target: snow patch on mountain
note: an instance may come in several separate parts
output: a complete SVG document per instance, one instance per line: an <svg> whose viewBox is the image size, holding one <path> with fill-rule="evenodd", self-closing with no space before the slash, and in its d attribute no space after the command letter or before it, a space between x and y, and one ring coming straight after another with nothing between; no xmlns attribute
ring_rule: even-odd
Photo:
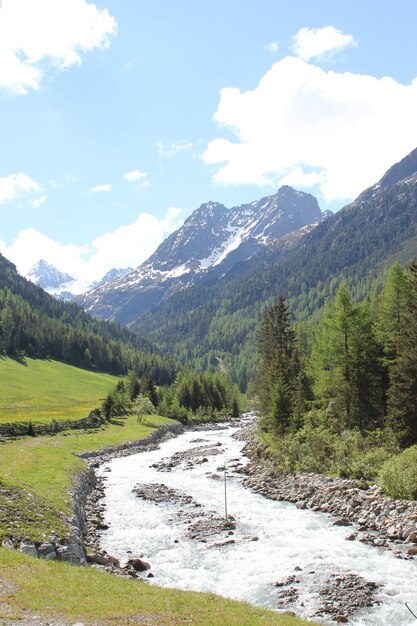
<svg viewBox="0 0 417 626"><path fill-rule="evenodd" d="M177 291L202 281L220 277L238 261L247 260L259 249L309 224L321 221L321 211L313 195L297 191L288 186L283 186L276 194L229 209L220 203L211 201L203 204L186 219L182 227L170 235L142 265L125 275L89 291L77 300L90 313L106 319L116 319L122 323L128 324L155 307L164 299L169 297Z"/></svg>

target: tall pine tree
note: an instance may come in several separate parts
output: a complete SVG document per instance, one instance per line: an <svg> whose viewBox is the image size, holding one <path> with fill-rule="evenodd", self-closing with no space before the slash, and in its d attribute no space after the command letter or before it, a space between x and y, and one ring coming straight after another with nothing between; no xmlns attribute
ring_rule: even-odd
<svg viewBox="0 0 417 626"><path fill-rule="evenodd" d="M404 447L417 443L417 260L410 262L409 271L409 295L402 333L404 338L398 344L396 357L390 367L390 386L388 394L388 424L397 434L400 442Z"/></svg>
<svg viewBox="0 0 417 626"><path fill-rule="evenodd" d="M297 345L296 335L291 323L290 316L284 297L281 295L278 302L264 312L260 326L258 340L258 348L261 362L258 374L257 388L260 401L262 414L266 417L269 428L278 434L282 435L289 430L294 430L300 426L300 420L299 409L307 394L306 389L307 385L299 355ZM297 416L295 416L295 408L297 408Z"/></svg>

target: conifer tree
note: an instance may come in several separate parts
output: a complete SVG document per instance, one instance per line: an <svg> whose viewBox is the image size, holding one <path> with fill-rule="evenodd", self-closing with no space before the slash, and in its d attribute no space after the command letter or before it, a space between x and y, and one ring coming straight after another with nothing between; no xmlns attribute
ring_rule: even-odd
<svg viewBox="0 0 417 626"><path fill-rule="evenodd" d="M417 259L409 265L409 296L403 332L404 336L403 341L399 342L397 355L390 368L390 387L388 393L388 424L397 434L400 442L404 447L417 443Z"/></svg>
<svg viewBox="0 0 417 626"><path fill-rule="evenodd" d="M232 410L232 417L237 418L240 416L240 411L238 401L235 395L233 399Z"/></svg>
<svg viewBox="0 0 417 626"><path fill-rule="evenodd" d="M262 414L267 418L267 423L272 430L281 436L290 429L295 430L301 426L300 407L304 400L304 386L299 384L303 377L302 366L299 356L295 331L293 330L288 309L284 298L281 294L278 302L264 312L260 326L258 346L261 362L258 374L257 388L260 401Z"/></svg>
<svg viewBox="0 0 417 626"><path fill-rule="evenodd" d="M383 403L381 398L382 376L379 351L368 305L364 304L355 307L349 288L342 282L337 292L333 303L327 303L313 348L311 362L314 384L314 390L316 398L334 419L333 427L339 430L346 428L358 428L362 430L382 423Z"/></svg>

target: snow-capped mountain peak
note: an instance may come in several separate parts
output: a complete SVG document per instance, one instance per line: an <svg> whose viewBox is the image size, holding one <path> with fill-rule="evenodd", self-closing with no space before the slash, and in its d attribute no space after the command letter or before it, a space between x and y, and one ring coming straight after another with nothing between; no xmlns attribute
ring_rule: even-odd
<svg viewBox="0 0 417 626"><path fill-rule="evenodd" d="M42 259L35 263L27 274L27 278L39 286L46 290L53 290L60 289L74 281L74 278L68 274L60 271L54 266Z"/></svg>
<svg viewBox="0 0 417 626"><path fill-rule="evenodd" d="M282 186L276 194L249 203L228 209L223 204L211 201L203 204L186 219L182 227L170 235L147 261L126 275L99 286L77 299L91 314L110 319L117 319L123 323L130 323L156 306L163 299L169 297L178 290L208 279L213 279L225 273L236 262L250 258L260 248L273 242L286 234L297 230L308 224L318 223L321 219L321 212L315 197L310 194L294 190L288 186Z"/></svg>

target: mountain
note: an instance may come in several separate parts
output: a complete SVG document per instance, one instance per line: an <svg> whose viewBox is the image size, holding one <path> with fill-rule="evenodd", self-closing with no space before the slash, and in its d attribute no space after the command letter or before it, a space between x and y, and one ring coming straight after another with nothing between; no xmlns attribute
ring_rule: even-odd
<svg viewBox="0 0 417 626"><path fill-rule="evenodd" d="M0 354L21 358L27 356L38 358L50 358L86 368L118 374L123 374L130 368L142 375L150 370L161 385L172 380L177 367L173 360L159 355L152 347L147 340L137 336L113 322L106 322L92 318L78 305L56 299L39 287L19 274L15 266L0 253Z"/></svg>
<svg viewBox="0 0 417 626"><path fill-rule="evenodd" d="M114 268L108 271L102 278L94 287L104 285L104 284L117 279L122 278L127 274L133 271L133 268L130 267L126 268Z"/></svg>
<svg viewBox="0 0 417 626"><path fill-rule="evenodd" d="M196 284L212 281L224 275L235 263L247 260L259 250L287 234L311 224L318 224L322 217L317 201L312 195L284 186L275 194L250 203L229 209L217 202L209 202L202 205L185 221L182 227L167 238L150 258L140 266L123 277L99 286L76 299L90 314L106 319L115 319L124 324L130 324L174 294Z"/></svg>
<svg viewBox="0 0 417 626"><path fill-rule="evenodd" d="M263 309L277 299L280 293L284 294L295 318L299 320L308 319L320 310L326 298L333 297L340 281L346 279L356 299L364 298L381 283L384 272L395 261L405 263L417 253L417 149L390 169L378 183L363 192L356 200L333 215L329 216L304 236L293 239L289 250L284 250L283 240L266 247L246 261L237 264L214 284L197 285L173 296L156 309L133 324L130 329L146 336L163 351L171 352L191 361L198 367L214 367L220 359L234 374L242 388L252 376L256 365L255 353L256 329Z"/></svg>
<svg viewBox="0 0 417 626"><path fill-rule="evenodd" d="M30 269L27 275L27 278L39 286L48 291L53 290L61 290L75 279L68 274L60 271L55 267L44 260L41 259Z"/></svg>
<svg viewBox="0 0 417 626"><path fill-rule="evenodd" d="M73 300L80 291L87 291L111 281L124 277L128 273L132 271L132 268L114 268L108 271L99 282L95 281L87 285L77 284L76 280L68 274L60 271L55 267L44 260L41 259L30 269L26 276L31 281L42 288L50 294L59 299L68 301Z"/></svg>

